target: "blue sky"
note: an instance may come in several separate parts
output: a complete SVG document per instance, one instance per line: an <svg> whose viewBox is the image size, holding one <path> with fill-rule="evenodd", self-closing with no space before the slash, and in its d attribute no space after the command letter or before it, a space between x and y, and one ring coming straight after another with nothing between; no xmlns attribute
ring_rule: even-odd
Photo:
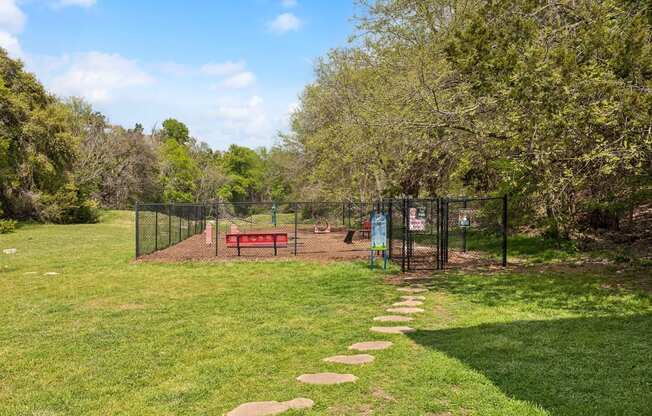
<svg viewBox="0 0 652 416"><path fill-rule="evenodd" d="M225 149L231 142L253 147L273 145L277 130L287 130L288 115L304 85L312 81L314 60L333 47L344 46L353 28L350 18L357 12L351 0L223 0L219 1L35 0L0 0L0 46L5 47L13 57L20 57L50 91L61 96L82 96L110 118L110 122L130 126L141 121L147 130L172 116L188 124L192 135L218 149Z"/></svg>

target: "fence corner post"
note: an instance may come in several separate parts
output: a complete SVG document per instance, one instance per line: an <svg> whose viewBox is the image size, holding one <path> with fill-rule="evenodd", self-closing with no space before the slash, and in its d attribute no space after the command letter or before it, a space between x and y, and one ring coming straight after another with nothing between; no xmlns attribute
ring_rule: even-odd
<svg viewBox="0 0 652 416"><path fill-rule="evenodd" d="M295 202L295 208L294 231L294 255L297 256L297 241L298 215L298 209L299 205Z"/></svg>
<svg viewBox="0 0 652 416"><path fill-rule="evenodd" d="M139 234L139 204L137 201L135 204L135 256L136 260L139 256L140 254L139 245L140 247Z"/></svg>
<svg viewBox="0 0 652 416"><path fill-rule="evenodd" d="M503 227L502 243L502 266L505 267L507 266L507 247L508 213L507 193L503 197L503 219L502 223Z"/></svg>

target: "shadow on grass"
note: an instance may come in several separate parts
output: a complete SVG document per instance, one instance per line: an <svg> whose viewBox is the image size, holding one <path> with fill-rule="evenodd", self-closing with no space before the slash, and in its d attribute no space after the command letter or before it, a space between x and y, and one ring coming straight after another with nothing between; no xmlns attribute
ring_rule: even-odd
<svg viewBox="0 0 652 416"><path fill-rule="evenodd" d="M442 352L463 362L486 376L508 396L538 404L553 415L652 415L652 314L624 317L598 317L535 321L518 321L465 328L416 332L408 335L417 343Z"/></svg>

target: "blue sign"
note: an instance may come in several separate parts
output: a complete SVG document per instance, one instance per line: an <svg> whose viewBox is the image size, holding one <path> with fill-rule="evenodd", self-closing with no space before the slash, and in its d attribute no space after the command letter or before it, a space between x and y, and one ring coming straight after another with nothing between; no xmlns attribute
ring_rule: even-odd
<svg viewBox="0 0 652 416"><path fill-rule="evenodd" d="M371 250L379 251L387 249L387 219L385 215L381 213L374 213L372 217L371 224Z"/></svg>

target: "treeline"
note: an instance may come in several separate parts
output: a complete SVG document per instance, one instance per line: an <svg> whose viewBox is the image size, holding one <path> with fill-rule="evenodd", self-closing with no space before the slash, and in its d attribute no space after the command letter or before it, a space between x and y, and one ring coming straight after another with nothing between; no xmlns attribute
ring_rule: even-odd
<svg viewBox="0 0 652 416"><path fill-rule="evenodd" d="M277 148L253 150L233 144L226 152L214 151L207 145L190 136L187 126L174 119L166 119L160 127L146 133L140 124L129 129L111 124L104 115L94 110L91 105L78 98L62 100L48 94L32 74L25 72L21 62L11 59L0 47L0 219L30 219L57 223L92 222L97 220L98 208L130 208L136 201L159 202L194 202L219 200L238 201L286 199L291 186L282 176L288 153Z"/></svg>
<svg viewBox="0 0 652 416"><path fill-rule="evenodd" d="M508 194L515 223L546 227L551 235L566 235L584 227L616 229L641 204L652 201L652 7L649 2L626 0L580 0L555 2L524 0L495 1L465 0L365 0L350 47L333 50L317 64L315 81L304 89L299 109L293 116L291 133L285 139L285 150L295 155L294 166L306 180L293 191L317 198L358 198L368 200L391 195L424 196L447 195Z"/></svg>

